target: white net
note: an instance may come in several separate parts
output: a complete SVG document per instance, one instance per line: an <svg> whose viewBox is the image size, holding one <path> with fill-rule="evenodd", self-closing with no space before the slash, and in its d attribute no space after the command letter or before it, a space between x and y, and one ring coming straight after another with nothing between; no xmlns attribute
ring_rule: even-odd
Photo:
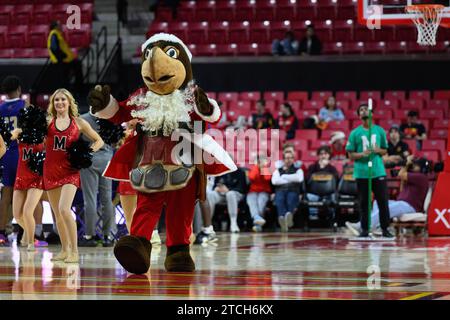
<svg viewBox="0 0 450 320"><path fill-rule="evenodd" d="M438 5L414 5L406 7L406 11L410 14L412 19L416 26L418 31L418 37L417 44L425 46L432 46L436 45L436 36L442 17L444 9L444 6Z"/></svg>

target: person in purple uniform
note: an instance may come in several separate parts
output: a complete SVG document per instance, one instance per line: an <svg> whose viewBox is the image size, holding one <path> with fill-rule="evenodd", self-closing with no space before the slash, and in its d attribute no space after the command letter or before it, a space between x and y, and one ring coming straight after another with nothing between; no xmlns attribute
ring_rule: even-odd
<svg viewBox="0 0 450 320"><path fill-rule="evenodd" d="M18 146L16 141L11 141L5 154L0 161L0 162L3 167L3 172L2 181L3 187L1 191L0 210L0 246L9 245L6 233L6 227L8 220L12 218L11 210L13 190L16 175L18 160ZM7 123L9 126L11 132L17 127L17 117L20 110L25 107L26 102L21 99L21 84L20 80L17 76L11 75L3 79L1 86L2 92L6 94L7 98L4 102L0 104L0 121Z"/></svg>

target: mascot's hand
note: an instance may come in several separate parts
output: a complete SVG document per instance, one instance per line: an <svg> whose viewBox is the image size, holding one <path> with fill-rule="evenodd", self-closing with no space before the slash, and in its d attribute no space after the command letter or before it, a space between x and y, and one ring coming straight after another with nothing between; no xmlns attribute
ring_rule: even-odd
<svg viewBox="0 0 450 320"><path fill-rule="evenodd" d="M110 100L110 94L111 88L107 85L102 86L98 85L95 88L89 92L87 100L88 100L88 103L91 107L91 112L94 114L102 110L109 104Z"/></svg>
<svg viewBox="0 0 450 320"><path fill-rule="evenodd" d="M205 92L199 87L196 87L194 94L197 107L197 108L201 114L206 115L211 115L213 112L213 108L210 103Z"/></svg>

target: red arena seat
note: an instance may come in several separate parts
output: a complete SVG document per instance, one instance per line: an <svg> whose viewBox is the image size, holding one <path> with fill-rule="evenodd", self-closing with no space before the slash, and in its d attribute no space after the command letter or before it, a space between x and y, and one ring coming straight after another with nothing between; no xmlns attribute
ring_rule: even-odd
<svg viewBox="0 0 450 320"><path fill-rule="evenodd" d="M304 101L308 99L308 92L304 91L289 91L287 95L287 99L290 100L297 100Z"/></svg>
<svg viewBox="0 0 450 320"><path fill-rule="evenodd" d="M295 138L297 139L316 140L318 139L318 132L319 131L310 129L304 130L304 129L302 130L296 130L296 133Z"/></svg>
<svg viewBox="0 0 450 320"><path fill-rule="evenodd" d="M48 4L36 4L34 7L34 24L50 24L52 18L50 13L52 12L52 5Z"/></svg>
<svg viewBox="0 0 450 320"><path fill-rule="evenodd" d="M14 10L14 6L10 5L0 5L0 25L8 25L11 23L13 15Z"/></svg>
<svg viewBox="0 0 450 320"><path fill-rule="evenodd" d="M268 92L264 92L263 97L267 100L275 100L279 102L283 102L284 100L284 92L280 91L270 91Z"/></svg>
<svg viewBox="0 0 450 320"><path fill-rule="evenodd" d="M11 23L17 25L26 25L30 24L30 21L32 21L33 11L33 5L29 4L24 4L22 5L18 5L14 6L14 11L13 15L14 17L15 18L11 19Z"/></svg>
<svg viewBox="0 0 450 320"><path fill-rule="evenodd" d="M418 90L414 91L410 91L409 96L410 99L420 99L425 100L427 101L431 99L431 96L430 91Z"/></svg>
<svg viewBox="0 0 450 320"><path fill-rule="evenodd" d="M34 48L46 48L47 46L47 39L49 32L49 26L47 25L34 25L29 31L29 36L30 46Z"/></svg>
<svg viewBox="0 0 450 320"><path fill-rule="evenodd" d="M324 101L329 98L327 97L333 96L333 92L331 91L313 91L312 93L311 100L322 100Z"/></svg>
<svg viewBox="0 0 450 320"><path fill-rule="evenodd" d="M406 98L406 92L404 91L388 91L384 92L384 99L397 100L405 100Z"/></svg>
<svg viewBox="0 0 450 320"><path fill-rule="evenodd" d="M435 119L433 122L433 127L430 129L445 129L449 128L449 120L447 119Z"/></svg>
<svg viewBox="0 0 450 320"><path fill-rule="evenodd" d="M11 44L14 44L15 49L16 48L24 48L29 46L28 37L28 26L24 25L10 25L8 29L7 41Z"/></svg>

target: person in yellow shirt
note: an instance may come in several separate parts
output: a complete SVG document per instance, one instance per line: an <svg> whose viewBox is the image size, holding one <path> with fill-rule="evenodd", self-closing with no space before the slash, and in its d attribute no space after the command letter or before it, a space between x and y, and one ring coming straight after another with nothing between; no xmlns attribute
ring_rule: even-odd
<svg viewBox="0 0 450 320"><path fill-rule="evenodd" d="M50 30L47 43L47 47L49 52L49 56L51 63L55 64L61 64L65 67L61 69L63 69L68 85L71 79L73 75L75 78L75 89L80 89L83 82L83 78L81 62L77 58L72 51L70 47L66 41L62 30L59 21L53 21L50 26Z"/></svg>

